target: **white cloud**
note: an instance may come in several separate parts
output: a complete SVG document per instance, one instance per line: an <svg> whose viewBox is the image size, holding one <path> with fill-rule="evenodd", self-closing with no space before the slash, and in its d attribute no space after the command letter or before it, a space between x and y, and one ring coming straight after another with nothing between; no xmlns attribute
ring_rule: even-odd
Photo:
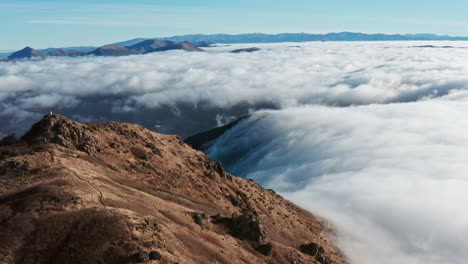
<svg viewBox="0 0 468 264"><path fill-rule="evenodd" d="M468 118L468 101L432 100L412 103L361 106L342 108L317 106L257 112L251 118L232 129L215 143L207 153L212 157L225 162L227 169L235 174L252 178L269 188L273 188L300 205L331 220L339 230L338 243L354 263L465 263L468 257L466 239L468 235L468 214L464 208L464 201L468 201L467 151L468 147Z"/></svg>
<svg viewBox="0 0 468 264"><path fill-rule="evenodd" d="M234 49L239 46L216 48L204 53L167 52L141 56L113 57L56 58L39 61L0 63L0 92L30 92L20 96L35 96L35 94L54 93L59 95L80 97L93 94L112 95L127 95L137 103L149 107L156 107L162 104L170 104L176 101L196 102L205 101L218 106L229 106L245 101L270 101L280 105L291 105L317 103L343 105L413 101L427 97L442 95L449 91L468 88L467 67L465 63L467 56L463 50L451 49L405 49L412 42L371 44L353 43L335 43L331 44L313 43L300 43L302 48L289 47L284 45L256 45L263 47L262 51L254 53L232 54L219 51Z"/></svg>

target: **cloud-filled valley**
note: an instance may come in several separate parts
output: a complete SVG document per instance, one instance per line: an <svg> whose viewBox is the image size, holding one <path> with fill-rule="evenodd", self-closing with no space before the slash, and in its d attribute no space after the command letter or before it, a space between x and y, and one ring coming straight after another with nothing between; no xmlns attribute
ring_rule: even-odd
<svg viewBox="0 0 468 264"><path fill-rule="evenodd" d="M53 111L74 115L84 121L116 120L138 122L138 118L129 117L145 115L148 120L144 125L151 128L157 126L167 133L182 133L181 124L164 123L163 116L172 115L172 119L179 118L192 109L210 109L209 122L189 132L193 133L216 125L216 115L232 117L246 114L250 108L257 109L265 106L279 108L311 104L342 106L381 103L416 101L445 95L454 91L467 89L468 83L465 49L407 48L417 44L409 42L345 43L326 43L259 44L260 52L233 54L226 51L249 45L235 45L210 48L204 53L176 52L116 57L47 58L49 59L12 62L0 62L0 117L6 121L0 132L6 134L16 127L28 127L43 114ZM228 111L235 105L240 111ZM458 45L467 46L465 42Z"/></svg>
<svg viewBox="0 0 468 264"><path fill-rule="evenodd" d="M0 62L0 137L13 132L22 133L45 114L52 111L86 122L115 121L137 122L155 131L186 136L229 122L248 113L253 114L228 131L212 145L208 152L211 157L223 161L228 171L236 175L252 178L266 187L273 188L303 207L330 220L337 230L337 243L353 263L465 263L467 256L468 217L463 203L468 200L468 176L463 172L468 171L468 55L466 42L456 42L461 48L408 48L428 44L419 42L316 42L219 46L196 53L175 51L153 54L116 57L49 58L40 60ZM258 52L233 54L228 50L254 46L261 48ZM430 44L445 47L445 41Z"/></svg>
<svg viewBox="0 0 468 264"><path fill-rule="evenodd" d="M318 106L294 108L277 111L260 111L230 130L208 150L209 156L222 161L235 174L254 179L268 188L273 188L296 203L329 219L339 230L338 243L353 263L464 263L467 257L465 238L468 234L468 215L463 208L463 202L468 200L467 170L468 128L468 102L449 102L436 100L416 103L361 106L342 108Z"/></svg>

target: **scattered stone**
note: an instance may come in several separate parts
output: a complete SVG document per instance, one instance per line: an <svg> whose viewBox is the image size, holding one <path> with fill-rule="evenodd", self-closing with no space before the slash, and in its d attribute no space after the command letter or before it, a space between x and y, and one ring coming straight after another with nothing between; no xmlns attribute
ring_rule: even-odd
<svg viewBox="0 0 468 264"><path fill-rule="evenodd" d="M7 169L20 170L27 170L29 167L29 163L26 161L8 160L4 160L0 161L0 172L3 172L7 170Z"/></svg>
<svg viewBox="0 0 468 264"><path fill-rule="evenodd" d="M222 177L226 176L225 175L225 172L223 166L221 162L215 162L214 165L214 170Z"/></svg>
<svg viewBox="0 0 468 264"><path fill-rule="evenodd" d="M146 226L152 230L153 231L160 232L161 230L159 223L159 221L155 218L146 218L145 221Z"/></svg>
<svg viewBox="0 0 468 264"><path fill-rule="evenodd" d="M159 243L157 243L159 242L155 240L152 240L144 242L143 246L144 244L144 246L149 248L150 247L160 247Z"/></svg>
<svg viewBox="0 0 468 264"><path fill-rule="evenodd" d="M151 149L152 153L161 157L162 157L162 154L160 149L158 148L157 147L155 144L151 143L147 143L145 146L150 149Z"/></svg>
<svg viewBox="0 0 468 264"><path fill-rule="evenodd" d="M137 224L133 224L134 229L136 230L143 231L150 230L154 232L160 232L161 230L157 219L155 218L145 218L144 221Z"/></svg>
<svg viewBox="0 0 468 264"><path fill-rule="evenodd" d="M215 178L214 170L211 168L210 169L206 175L208 178L213 179Z"/></svg>
<svg viewBox="0 0 468 264"><path fill-rule="evenodd" d="M73 195L72 200L75 205L77 205L81 199L79 196L74 196Z"/></svg>
<svg viewBox="0 0 468 264"><path fill-rule="evenodd" d="M236 196L230 195L227 197L234 206L240 207L242 208L248 205L248 196L244 193L240 191L236 191Z"/></svg>

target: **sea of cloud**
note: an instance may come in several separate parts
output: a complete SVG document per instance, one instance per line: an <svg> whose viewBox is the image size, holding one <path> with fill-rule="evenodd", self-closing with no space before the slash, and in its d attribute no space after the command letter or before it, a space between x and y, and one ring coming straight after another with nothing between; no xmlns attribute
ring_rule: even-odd
<svg viewBox="0 0 468 264"><path fill-rule="evenodd" d="M209 149L211 157L224 161L228 170L238 175L253 178L264 185L275 189L302 206L329 219L338 229L337 242L353 263L465 263L467 258L468 214L464 208L464 202L468 201L468 152L468 42L316 42L311 43L295 43L217 46L201 53L175 51L122 57L49 58L44 60L0 62L0 135L26 130L32 123L51 110L87 122L111 120L139 122L153 130L184 135L225 123L253 110L268 107L278 110L260 110L230 130ZM232 54L229 50L253 46L261 47L259 52Z"/></svg>
<svg viewBox="0 0 468 264"><path fill-rule="evenodd" d="M314 104L341 106L397 102L409 102L441 96L468 87L467 42L446 43L440 42L429 42L436 46L457 45L453 48L416 48L410 47L425 44L420 42L314 42L310 43L294 43L220 46L208 49L204 53L176 51L120 57L49 58L42 60L0 62L0 118L6 120L0 131L4 134L20 126L26 129L39 118L50 111L72 115L79 119L92 121L113 120L139 122L137 117L144 114L154 120L143 124L150 128L169 126L159 117L168 115L179 119L190 112L201 109L213 109L205 119L210 119L210 125L217 125L217 116L233 116L245 114L249 108L258 109L258 105L267 105L277 108ZM260 52L232 54L229 50L256 45L261 48ZM180 122L161 132L182 133L184 122ZM243 104L244 111L229 114L223 111Z"/></svg>

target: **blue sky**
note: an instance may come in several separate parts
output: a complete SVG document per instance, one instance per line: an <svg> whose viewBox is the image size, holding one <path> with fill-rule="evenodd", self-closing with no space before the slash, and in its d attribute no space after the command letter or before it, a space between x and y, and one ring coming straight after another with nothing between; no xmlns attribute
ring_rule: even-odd
<svg viewBox="0 0 468 264"><path fill-rule="evenodd" d="M50 0L46 1L36 0L0 0L0 50L14 50L27 46L38 48L71 46L98 45L140 37L157 37L196 33L248 33L257 32L270 33L293 32L321 33L345 31L372 33L429 33L468 36L468 1L454 0L441 1L437 0L390 1L360 0L291 0L287 1L247 0L226 1L220 0L170 0L98 1L84 0L76 1Z"/></svg>

